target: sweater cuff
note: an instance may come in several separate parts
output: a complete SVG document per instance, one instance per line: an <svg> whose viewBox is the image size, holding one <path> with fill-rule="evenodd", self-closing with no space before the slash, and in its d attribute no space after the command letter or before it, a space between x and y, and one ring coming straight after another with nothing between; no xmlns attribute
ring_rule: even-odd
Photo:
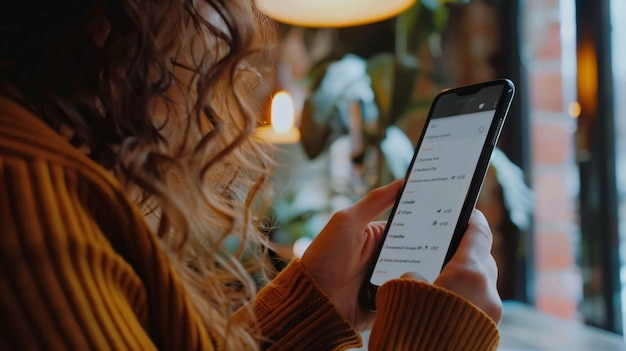
<svg viewBox="0 0 626 351"><path fill-rule="evenodd" d="M382 285L377 292L377 317L369 341L369 350L496 350L499 343L499 334L495 322L481 310L467 300L445 289L429 284L406 279L395 279Z"/></svg>
<svg viewBox="0 0 626 351"><path fill-rule="evenodd" d="M362 343L360 336L354 329L349 322L333 305L326 294L317 284L313 278L298 259L294 259L286 268L265 287L261 290L256 300L254 309L258 324L264 336L269 341L261 347L267 349L277 348L290 350L329 350L352 347L360 347Z"/></svg>

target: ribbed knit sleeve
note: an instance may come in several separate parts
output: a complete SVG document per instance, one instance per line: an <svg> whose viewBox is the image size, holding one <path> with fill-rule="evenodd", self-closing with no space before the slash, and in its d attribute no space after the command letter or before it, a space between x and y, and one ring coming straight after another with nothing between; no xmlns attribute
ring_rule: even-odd
<svg viewBox="0 0 626 351"><path fill-rule="evenodd" d="M499 342L499 336L496 325L492 319L468 301L453 293L436 286L405 279L396 279L383 284L377 292L377 317L370 336L369 345L369 350L425 350L476 351L496 350Z"/></svg>
<svg viewBox="0 0 626 351"><path fill-rule="evenodd" d="M261 348L269 350L340 350L362 346L362 342L358 333L352 328L350 324L331 303L329 299L302 265L300 261L296 259L289 264L276 278L261 291L257 297L254 308L259 327L263 336L267 341Z"/></svg>

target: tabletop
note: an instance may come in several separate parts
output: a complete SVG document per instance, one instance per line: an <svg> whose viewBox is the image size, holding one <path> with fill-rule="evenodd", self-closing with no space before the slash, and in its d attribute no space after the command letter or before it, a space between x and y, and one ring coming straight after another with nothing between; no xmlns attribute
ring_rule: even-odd
<svg viewBox="0 0 626 351"><path fill-rule="evenodd" d="M622 336L597 328L586 325L580 321L562 319L540 311L533 307L519 302L506 301L504 305L504 316L499 326L501 339L499 351L559 351L563 350L574 351L626 351L626 342Z"/></svg>

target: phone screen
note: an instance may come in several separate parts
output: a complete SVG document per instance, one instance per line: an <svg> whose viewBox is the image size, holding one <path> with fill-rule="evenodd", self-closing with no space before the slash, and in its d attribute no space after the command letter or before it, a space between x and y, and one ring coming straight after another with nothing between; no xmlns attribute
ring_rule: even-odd
<svg viewBox="0 0 626 351"><path fill-rule="evenodd" d="M441 270L466 195L492 120L495 110L431 119L405 185L371 278L372 283L379 286L389 279L396 278L409 271L416 272L432 283Z"/></svg>
<svg viewBox="0 0 626 351"><path fill-rule="evenodd" d="M459 94L454 90L440 94L435 101L408 172L403 188L387 224L386 232L369 277L369 283L376 287L407 272L416 272L432 284L455 249L451 250L451 245L458 244L454 237L465 230L470 213L482 184L491 153L499 135L512 96L513 88L501 82L481 87L471 93Z"/></svg>

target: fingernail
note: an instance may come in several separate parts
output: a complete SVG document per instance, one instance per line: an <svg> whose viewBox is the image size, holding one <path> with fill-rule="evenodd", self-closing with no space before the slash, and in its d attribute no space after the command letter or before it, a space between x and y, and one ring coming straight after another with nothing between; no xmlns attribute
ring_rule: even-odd
<svg viewBox="0 0 626 351"><path fill-rule="evenodd" d="M420 281L424 282L428 282L424 277L419 274L415 272L407 272L402 275L401 278L407 279L411 279Z"/></svg>

